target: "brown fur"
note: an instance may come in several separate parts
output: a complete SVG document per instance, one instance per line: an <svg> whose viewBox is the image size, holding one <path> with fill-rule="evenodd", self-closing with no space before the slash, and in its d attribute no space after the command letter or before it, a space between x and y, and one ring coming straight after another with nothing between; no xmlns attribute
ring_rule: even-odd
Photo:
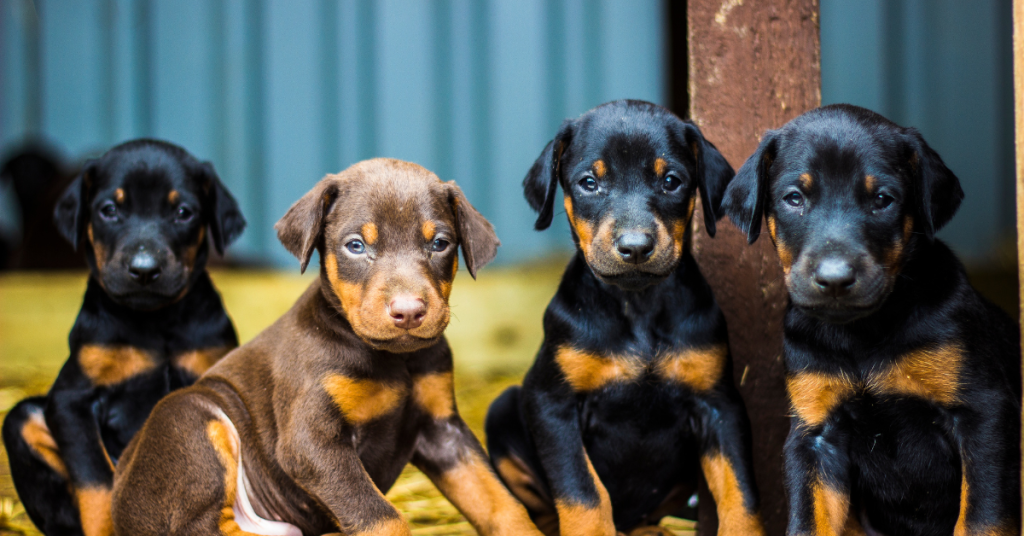
<svg viewBox="0 0 1024 536"><path fill-rule="evenodd" d="M654 168L655 174L659 177L663 176L666 170L667 166L667 162L662 158L656 158L654 162Z"/></svg>
<svg viewBox="0 0 1024 536"><path fill-rule="evenodd" d="M704 475L716 504L721 536L764 535L764 530L758 515L750 513L748 508L744 504L743 492L738 483L734 469L727 459L719 453L702 456L701 465Z"/></svg>
<svg viewBox="0 0 1024 536"><path fill-rule="evenodd" d="M599 159L594 162L592 166L594 173L597 178L602 178L606 175L607 171L607 167L604 161Z"/></svg>
<svg viewBox="0 0 1024 536"><path fill-rule="evenodd" d="M121 188L117 188L115 191L115 202L118 204L124 204L126 197L125 190Z"/></svg>
<svg viewBox="0 0 1024 536"><path fill-rule="evenodd" d="M850 515L849 496L833 489L819 480L812 484L812 491L815 527L815 534L819 536L840 536L848 533L846 529Z"/></svg>
<svg viewBox="0 0 1024 536"><path fill-rule="evenodd" d="M110 515L111 489L104 487L98 486L96 487L84 488L75 490L75 501L81 516L82 528L85 536L109 536L113 534L113 529Z"/></svg>
<svg viewBox="0 0 1024 536"><path fill-rule="evenodd" d="M720 380L725 366L728 353L728 348L724 345L717 345L708 348L690 349L678 353L661 356L657 365L658 374L668 380L686 385L698 393L707 392Z"/></svg>
<svg viewBox="0 0 1024 536"><path fill-rule="evenodd" d="M144 350L128 346L115 346L83 345L79 352L78 361L84 374L93 381L95 385L106 386L115 385L127 379L144 373L155 368L158 363L150 353Z"/></svg>
<svg viewBox="0 0 1024 536"><path fill-rule="evenodd" d="M857 387L854 381L844 376L833 376L811 372L800 372L787 379L787 388L790 400L796 415L802 423L811 426L816 426L822 423L829 415L833 408L855 394Z"/></svg>
<svg viewBox="0 0 1024 536"><path fill-rule="evenodd" d="M805 173L800 175L799 179L800 185L804 192L808 192L812 189L814 182L813 177L809 173Z"/></svg>
<svg viewBox="0 0 1024 536"><path fill-rule="evenodd" d="M48 428L42 414L38 413L31 416L25 423L21 430L21 434L34 453L58 474L66 480L68 476L67 469L60 455L58 447Z"/></svg>
<svg viewBox="0 0 1024 536"><path fill-rule="evenodd" d="M198 377L205 373L208 369L222 357L233 349L229 347L215 347L194 350L183 353L173 358L174 363L177 367L187 371Z"/></svg>
<svg viewBox="0 0 1024 536"><path fill-rule="evenodd" d="M289 312L253 340L225 356L192 387L174 392L158 405L119 463L114 496L114 521L121 534L162 534L188 530L203 533L242 534L233 506L245 492L256 515L266 520L283 520L305 533L409 535L409 527L383 495L410 460L462 511L481 534L539 535L523 506L515 500L488 465L484 451L455 410L451 354L442 333L448 321L446 296L455 272L457 247L461 247L471 274L493 258L498 243L491 226L471 207L454 183L443 183L419 166L400 161L380 159L360 163L337 175L329 175L293 206L277 225L280 241L306 265L314 250L320 249L321 274ZM407 330L389 324L388 301L396 291L420 297L429 311L422 326ZM423 222L433 222L435 233L452 243L444 252L430 251ZM367 248L354 254L346 245L360 238ZM236 485L244 468L245 488Z"/></svg>
<svg viewBox="0 0 1024 536"><path fill-rule="evenodd" d="M612 512L612 507L608 493L595 471L589 457L584 453L590 475L598 491L599 503L593 507L579 504L575 504L560 500L556 501L560 530L560 536L615 536L616 532L613 521Z"/></svg>
<svg viewBox="0 0 1024 536"><path fill-rule="evenodd" d="M176 205L180 199L180 193L176 190L171 190L169 193L167 198L170 205Z"/></svg>
<svg viewBox="0 0 1024 536"><path fill-rule="evenodd" d="M564 346L557 351L556 359L567 381L575 391L582 392L593 391L613 382L629 382L637 380L644 371L644 363L638 359L627 357L606 357Z"/></svg>

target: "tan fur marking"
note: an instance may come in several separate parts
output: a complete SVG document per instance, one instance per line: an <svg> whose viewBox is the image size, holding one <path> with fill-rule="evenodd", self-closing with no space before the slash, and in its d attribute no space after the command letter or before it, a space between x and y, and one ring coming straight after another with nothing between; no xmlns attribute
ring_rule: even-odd
<svg viewBox="0 0 1024 536"><path fill-rule="evenodd" d="M93 228L90 222L86 227L87 233L87 237L94 253L94 256L98 270L102 271L105 265L106 259L106 251L102 244L96 242L94 238ZM101 278L95 278L100 281L101 281Z"/></svg>
<svg viewBox="0 0 1024 536"><path fill-rule="evenodd" d="M969 506L969 487L966 476L966 465L963 466L962 476L960 502L959 515L954 530L954 536L969 536L969 534L966 517Z"/></svg>
<svg viewBox="0 0 1024 536"><path fill-rule="evenodd" d="M364 424L388 413L397 408L404 400L407 394L406 390L401 387L367 379L361 380L338 374L330 374L322 380L323 387L333 400L347 420L358 425Z"/></svg>
<svg viewBox="0 0 1024 536"><path fill-rule="evenodd" d="M176 190L172 190L168 195L168 201L170 205L176 205L180 199L180 193Z"/></svg>
<svg viewBox="0 0 1024 536"><path fill-rule="evenodd" d="M594 162L592 166L594 173L597 178L601 178L605 176L607 172L607 167L604 161L599 159Z"/></svg>
<svg viewBox="0 0 1024 536"><path fill-rule="evenodd" d="M452 372L440 372L423 375L414 379L412 391L413 399L418 406L422 408L435 419L447 419L455 413L453 378Z"/></svg>
<svg viewBox="0 0 1024 536"><path fill-rule="evenodd" d="M191 271L194 267L196 258L205 238L205 227L200 227L198 234L198 238L195 244L186 249L183 255L183 263ZM179 298L184 297L184 293L187 293L188 288L182 290L184 291Z"/></svg>
<svg viewBox="0 0 1024 536"><path fill-rule="evenodd" d="M41 413L32 413L22 427L21 434L26 443L37 456L59 475L65 479L69 478L67 470L59 451L58 447Z"/></svg>
<svg viewBox="0 0 1024 536"><path fill-rule="evenodd" d="M423 222L421 229L422 234L425 240L429 242L433 240L435 236L436 232L436 226L434 222L428 220Z"/></svg>
<svg viewBox="0 0 1024 536"><path fill-rule="evenodd" d="M451 294L453 283L457 273L459 264L458 263L458 256L456 255L453 259L453 264L450 278L446 280L442 279L438 282L443 299L447 302Z"/></svg>
<svg viewBox="0 0 1024 536"><path fill-rule="evenodd" d="M530 509L537 511L544 511L550 509L550 505L535 491L537 484L533 475L517 460L513 458L500 458L496 464L496 468L502 479L516 498Z"/></svg>
<svg viewBox="0 0 1024 536"><path fill-rule="evenodd" d="M853 381L844 376L836 376L813 372L799 372L787 379L787 388L792 406L796 414L804 424L811 426L817 426L824 422L834 408L856 393L856 386Z"/></svg>
<svg viewBox="0 0 1024 536"><path fill-rule="evenodd" d="M125 191L121 188L117 188L114 193L115 203L120 204L124 203L126 196Z"/></svg>
<svg viewBox="0 0 1024 536"><path fill-rule="evenodd" d="M912 235L913 227L913 218L907 214L904 219L902 236L894 242L891 248L885 251L883 261L885 269L890 275L894 275L902 267L903 259L903 254L906 246L909 242Z"/></svg>
<svg viewBox="0 0 1024 536"><path fill-rule="evenodd" d="M768 215L766 220L770 236L776 248L782 266L785 274L788 275L792 267L793 261L793 257L792 253L786 245L777 237L777 222L774 216Z"/></svg>
<svg viewBox="0 0 1024 536"><path fill-rule="evenodd" d="M362 300L362 296L363 290L361 285L356 283L351 283L340 280L338 272L338 263L336 255L332 252L325 255L325 268L333 290L342 305L343 311L350 322L355 323L359 320L355 316L358 312L359 306Z"/></svg>
<svg viewBox="0 0 1024 536"><path fill-rule="evenodd" d="M375 522L369 529L355 533L355 536L407 536L412 534L406 522L400 518L387 518Z"/></svg>
<svg viewBox="0 0 1024 536"><path fill-rule="evenodd" d="M698 392L705 392L711 389L720 379L725 366L727 351L727 346L722 344L704 348L693 348L680 351L661 356L657 364L657 372L664 379L685 385Z"/></svg>
<svg viewBox="0 0 1024 536"><path fill-rule="evenodd" d="M537 534L525 508L518 502L492 471L488 463L473 452L470 457L441 474L437 486L442 492L465 516L481 534Z"/></svg>
<svg viewBox="0 0 1024 536"><path fill-rule="evenodd" d="M665 172L667 167L667 163L664 159L659 157L655 159L654 164L654 170L657 176L659 177L663 176Z"/></svg>
<svg viewBox="0 0 1024 536"><path fill-rule="evenodd" d="M368 222L362 225L360 232L364 240L367 245L373 245L377 242L378 236L378 229L375 223Z"/></svg>
<svg viewBox="0 0 1024 536"><path fill-rule="evenodd" d="M585 392L595 390L613 382L627 382L635 380L644 372L644 366L640 361L628 356L618 357L604 357L567 346L561 346L556 352L555 358L566 379L576 392Z"/></svg>
<svg viewBox="0 0 1024 536"><path fill-rule="evenodd" d="M564 204L570 223L578 237L580 246L585 256L589 257L589 253L593 237L593 226L590 222L584 221L578 222L574 215L571 198L567 195L564 198Z"/></svg>
<svg viewBox="0 0 1024 536"><path fill-rule="evenodd" d="M258 536L240 528L236 520L233 508L237 495L238 463L239 445L227 425L219 420L212 420L207 423L207 436L219 458L224 472L224 501L221 507L218 525L221 536Z"/></svg>
<svg viewBox="0 0 1024 536"><path fill-rule="evenodd" d="M812 485L812 504L814 516L815 536L838 536L843 535L849 514L849 496L833 489L818 479Z"/></svg>
<svg viewBox="0 0 1024 536"><path fill-rule="evenodd" d="M214 364L222 357L233 349L229 347L224 346L220 347L214 347L191 350L174 357L173 362L178 368L183 369L191 373L197 377L201 376Z"/></svg>
<svg viewBox="0 0 1024 536"><path fill-rule="evenodd" d="M734 469L726 458L720 453L701 456L701 466L711 492L715 500L719 521L719 529L718 534L721 536L764 535L764 529L757 513L749 511L745 505L743 493L739 486Z"/></svg>
<svg viewBox="0 0 1024 536"><path fill-rule="evenodd" d="M672 236L674 252L677 256L681 254L685 245L686 236L687 222L681 221L677 221L673 223L672 230ZM691 207L693 206L691 202ZM689 221L688 217L687 221Z"/></svg>
<svg viewBox="0 0 1024 536"><path fill-rule="evenodd" d="M95 486L76 489L74 494L82 525L82 531L85 536L108 536L113 534L113 528L111 514L111 489L103 486Z"/></svg>
<svg viewBox="0 0 1024 536"><path fill-rule="evenodd" d="M808 173L804 173L799 176L799 182L802 190L806 192L812 188L813 184L813 177Z"/></svg>
<svg viewBox="0 0 1024 536"><path fill-rule="evenodd" d="M612 516L612 507L608 493L593 467L588 455L584 450L584 454L589 472L598 491L599 503L597 507L589 507L560 499L556 501L556 509L558 514L560 529L560 536L615 536L616 532Z"/></svg>
<svg viewBox="0 0 1024 536"><path fill-rule="evenodd" d="M944 405L953 405L959 401L959 382L963 351L958 345L949 344L936 348L920 349L900 356L893 364L881 370L876 371L869 375L867 388L874 393L888 395L907 395L919 397L929 401Z"/></svg>
<svg viewBox="0 0 1024 536"><path fill-rule="evenodd" d="M83 373L92 380L94 384L101 386L108 386L117 384L137 375L153 370L158 364L150 353L140 349L128 346L83 345L79 351L78 360Z"/></svg>
<svg viewBox="0 0 1024 536"><path fill-rule="evenodd" d="M864 180L865 190L869 193L874 193L877 185L877 180L875 176L871 175L866 175Z"/></svg>

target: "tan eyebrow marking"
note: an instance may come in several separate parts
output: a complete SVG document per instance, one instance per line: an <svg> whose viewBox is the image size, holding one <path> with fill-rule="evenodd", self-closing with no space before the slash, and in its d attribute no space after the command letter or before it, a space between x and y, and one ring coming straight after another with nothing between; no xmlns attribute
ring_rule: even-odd
<svg viewBox="0 0 1024 536"><path fill-rule="evenodd" d="M424 238L428 241L433 239L436 233L436 226L433 222L428 220L423 222L421 229L422 234Z"/></svg>
<svg viewBox="0 0 1024 536"><path fill-rule="evenodd" d="M871 175L866 175L864 181L866 190L870 193L872 193L875 191L877 184L877 180L875 176Z"/></svg>
<svg viewBox="0 0 1024 536"><path fill-rule="evenodd" d="M667 163L664 159L660 158L656 158L654 162L654 170L657 176L662 176L666 170Z"/></svg>
<svg viewBox="0 0 1024 536"><path fill-rule="evenodd" d="M378 235L378 228L373 222L369 222L364 224L361 228L361 233L365 242L369 245L373 245L377 241Z"/></svg>
<svg viewBox="0 0 1024 536"><path fill-rule="evenodd" d="M176 190L172 190L168 195L168 202L172 205L177 204L180 198L180 193Z"/></svg>
<svg viewBox="0 0 1024 536"><path fill-rule="evenodd" d="M126 195L124 190L121 188L117 188L114 193L115 202L118 204L122 204L125 200Z"/></svg>
<svg viewBox="0 0 1024 536"><path fill-rule="evenodd" d="M804 191L810 190L813 185L813 177L808 173L804 173L800 175L799 180L802 189L806 190Z"/></svg>
<svg viewBox="0 0 1024 536"><path fill-rule="evenodd" d="M595 174L597 178L602 178L607 172L607 166L603 160L596 160L592 166Z"/></svg>

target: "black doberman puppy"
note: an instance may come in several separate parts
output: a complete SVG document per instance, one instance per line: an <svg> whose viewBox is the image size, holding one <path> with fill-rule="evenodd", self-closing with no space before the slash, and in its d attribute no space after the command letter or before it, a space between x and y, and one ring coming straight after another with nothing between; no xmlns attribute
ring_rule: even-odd
<svg viewBox="0 0 1024 536"><path fill-rule="evenodd" d="M1019 426L1021 410L1019 329L1013 321L971 288L961 263L934 234L952 218L964 197L957 178L915 129L900 127L872 111L849 105L832 105L814 110L767 134L727 190L722 208L755 241L759 234L763 214L781 261L790 298L784 325L788 389L794 414L785 450L785 469L790 505L789 534L836 534L937 535L1020 534Z"/></svg>
<svg viewBox="0 0 1024 536"><path fill-rule="evenodd" d="M237 336L205 268L209 238L219 253L242 233L246 221L209 163L201 163L180 147L154 140L136 140L115 147L98 159L88 162L60 199L55 214L58 229L77 248L82 248L91 270L83 304L69 337L70 355L47 396L26 399L13 408L3 423L3 440L9 456L13 481L32 521L47 535L83 534L90 536L111 534L110 498L114 469L120 455L159 399L174 389L191 384L219 358L237 345Z"/></svg>
<svg viewBox="0 0 1024 536"><path fill-rule="evenodd" d="M564 123L523 180L526 199L539 214L535 227L542 231L551 223L559 184L577 250L544 317L545 340L521 387L512 387L493 402L485 423L491 460L510 489L526 504L542 530L551 535L611 535L657 521L688 502L702 470L717 503L723 534L762 534L750 461L749 427L744 406L733 384L725 320L689 250L689 231L698 190L705 208L704 228L713 236L720 199L734 172L715 147L703 137L697 126L652 103L624 100L605 104Z"/></svg>

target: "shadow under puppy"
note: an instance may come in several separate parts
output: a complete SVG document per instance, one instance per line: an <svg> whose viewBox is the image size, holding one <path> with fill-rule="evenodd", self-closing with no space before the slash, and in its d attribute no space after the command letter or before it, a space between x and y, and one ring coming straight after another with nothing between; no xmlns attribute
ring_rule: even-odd
<svg viewBox="0 0 1024 536"><path fill-rule="evenodd" d="M83 534L90 536L111 534L110 498L115 466L125 448L159 399L175 389L190 385L219 358L238 345L236 334L205 268L210 239L219 253L241 234L246 222L209 163L200 162L180 147L154 140L137 140L114 147L98 159L89 161L61 197L55 213L57 227L74 248L83 250L91 271L82 307L69 336L71 354L47 395L23 400L7 415L2 429L14 484L30 518L46 535Z"/></svg>
<svg viewBox="0 0 1024 536"><path fill-rule="evenodd" d="M693 124L654 104L638 101L615 101L595 108L575 120L566 120L523 180L526 199L538 213L537 230L550 226L559 185L577 250L544 317L545 340L521 387L510 388L491 405L486 424L489 452L500 475L548 534L610 536L658 521L685 508L703 472L717 505L721 534L762 534L750 459L749 425L741 398L733 385L725 320L689 249L689 231L698 192L703 201L706 232L714 236L717 207L734 170Z"/></svg>
<svg viewBox="0 0 1024 536"><path fill-rule="evenodd" d="M789 534L949 535L1020 534L1020 342L1017 323L971 288L961 262L934 234L952 218L964 197L957 178L914 129L901 127L871 111L848 104L818 108L767 134L727 190L723 207L752 242L758 238L763 214L780 258L790 299L784 322L787 384L794 415L785 450L785 470L790 507Z"/></svg>
<svg viewBox="0 0 1024 536"><path fill-rule="evenodd" d="M327 175L276 224L279 240L300 259L303 271L315 249L321 257L320 276L286 314L250 342L225 357L194 386L162 400L119 465L114 494L114 520L119 535L244 533L316 536L324 533L409 535L409 527L384 496L409 460L424 472L482 534L539 534L525 511L492 472L483 449L458 414L454 399L451 351L442 333L449 322L448 298L458 266L457 247L461 246L470 275L494 258L499 242L490 224L469 203L454 182L444 183L419 165L390 159L375 159L358 163L337 175Z"/></svg>

